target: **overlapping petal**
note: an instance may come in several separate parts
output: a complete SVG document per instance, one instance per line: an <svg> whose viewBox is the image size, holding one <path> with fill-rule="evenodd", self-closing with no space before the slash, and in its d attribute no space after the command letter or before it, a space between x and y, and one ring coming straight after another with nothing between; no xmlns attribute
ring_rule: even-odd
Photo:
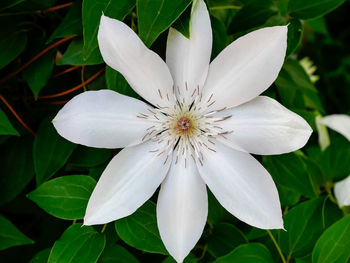
<svg viewBox="0 0 350 263"><path fill-rule="evenodd" d="M350 206L350 176L348 176L348 177L339 182L336 183L334 189L335 196L338 202L339 207L348 206Z"/></svg>
<svg viewBox="0 0 350 263"><path fill-rule="evenodd" d="M145 112L150 106L143 102L138 100L118 93L110 90L101 90L99 91L87 91L76 96L65 105L58 113L54 119L53 123L58 133L63 137L72 142L92 147L103 148L119 148L140 143L143 137L146 133L146 129L154 124L151 120L141 119L136 116L141 112Z"/></svg>
<svg viewBox="0 0 350 263"><path fill-rule="evenodd" d="M205 4L203 0L194 0L192 7L190 29L190 39L188 39L175 29L170 28L167 42L166 61L172 74L175 84L177 96L184 98L186 104L192 103L191 96L197 87L201 90L207 75L210 60L212 44L212 33L209 14Z"/></svg>
<svg viewBox="0 0 350 263"><path fill-rule="evenodd" d="M99 47L104 60L109 66L118 71L123 75L133 89L141 96L155 106L166 107L175 103L175 99L172 95L173 81L166 63L161 59L159 55L147 48L134 31L122 22L102 15L98 35Z"/></svg>
<svg viewBox="0 0 350 263"><path fill-rule="evenodd" d="M338 132L348 139L350 142L350 116L343 114L334 114L332 115L326 116L321 119L320 122L325 125L334 130Z"/></svg>
<svg viewBox="0 0 350 263"><path fill-rule="evenodd" d="M212 150L203 148L203 165L197 163L198 168L201 176L221 205L227 210L239 219L253 226L264 229L278 229L283 228L283 223L281 210L278 193L275 185L270 175L263 166L248 153L237 151L215 140L215 144Z"/></svg>
<svg viewBox="0 0 350 263"><path fill-rule="evenodd" d="M305 120L298 115L283 106L275 100L265 96L260 96L252 100L237 107L219 112L213 115L213 117L228 116L233 116L217 125L226 131L231 131L223 136L227 137L221 141L237 150L242 150L250 153L263 155L280 154L294 151L304 146L308 140L312 132L311 128Z"/></svg>
<svg viewBox="0 0 350 263"><path fill-rule="evenodd" d="M196 165L192 158L187 159L179 158L177 164L174 156L172 165L166 178L162 184L159 194L157 205L157 221L161 237L169 253L175 258L177 262L182 262L198 241L203 231L206 221L208 209L208 204L206 186L204 182L199 175Z"/></svg>
<svg viewBox="0 0 350 263"><path fill-rule="evenodd" d="M151 197L165 177L168 171L171 161L167 159L166 154L159 154L152 152L159 147L159 143L150 141L132 147L128 147L124 149L114 157L102 174L90 198L88 203L84 220L84 225L104 224L122 218L131 214Z"/></svg>
<svg viewBox="0 0 350 263"><path fill-rule="evenodd" d="M276 26L259 29L241 37L225 48L210 64L208 75L203 91L203 107L210 105L208 109L221 109L225 107L233 107L239 105L252 99L259 95L271 85L277 77L280 70L283 64L287 45L287 26Z"/></svg>

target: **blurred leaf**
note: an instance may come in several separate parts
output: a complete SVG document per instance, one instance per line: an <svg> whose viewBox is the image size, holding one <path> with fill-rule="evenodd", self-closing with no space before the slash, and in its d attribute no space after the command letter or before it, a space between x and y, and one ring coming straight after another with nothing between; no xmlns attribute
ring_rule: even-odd
<svg viewBox="0 0 350 263"><path fill-rule="evenodd" d="M119 93L133 97L138 97L137 93L132 89L123 76L117 71L108 66L107 65L105 75L107 88L111 90L113 90Z"/></svg>
<svg viewBox="0 0 350 263"><path fill-rule="evenodd" d="M177 19L178 19L191 2L191 0L179 0L175 1L171 0L136 0L137 10L139 35L147 47L151 46L158 36L163 32Z"/></svg>
<svg viewBox="0 0 350 263"><path fill-rule="evenodd" d="M321 236L317 242L315 246L313 251L312 256L313 263L345 263L349 261L350 255L350 215L346 216L334 224L325 231Z"/></svg>
<svg viewBox="0 0 350 263"><path fill-rule="evenodd" d="M292 206L299 202L300 198L301 198L301 194L295 191L295 190L276 183L280 199L280 202L282 206Z"/></svg>
<svg viewBox="0 0 350 263"><path fill-rule="evenodd" d="M91 177L84 175L71 175L69 176L64 176L56 178L44 183L32 192L28 194L28 198L36 203L40 207L48 213L58 218L70 220L77 219L81 219L84 217L87 204L89 199L96 184L96 181Z"/></svg>
<svg viewBox="0 0 350 263"><path fill-rule="evenodd" d="M82 19L84 40L84 44L82 53L84 60L88 60L92 55L92 53L99 53L97 38L98 29L100 21L101 15L103 14L109 17L122 21L128 13L129 14L135 5L135 0L98 0L100 1L92 0L83 0L82 13Z"/></svg>
<svg viewBox="0 0 350 263"><path fill-rule="evenodd" d="M27 33L24 31L13 31L13 27L9 30L5 29L5 30L1 29L0 32L1 37L0 40L0 69L4 68L7 65L12 61L19 55L20 55L25 48L27 43ZM3 22L5 21L0 21ZM12 21L7 21L10 22Z"/></svg>
<svg viewBox="0 0 350 263"><path fill-rule="evenodd" d="M32 138L24 137L20 137L18 138L14 138L7 141L1 145L0 172L0 204L3 204L11 200L17 196L27 185L30 181L34 175L33 158L33 142Z"/></svg>
<svg viewBox="0 0 350 263"><path fill-rule="evenodd" d="M238 263L272 263L274 262L270 252L265 246L259 243L252 243L248 244L244 244L238 247L228 254L215 260L214 263L233 263L231 262Z"/></svg>
<svg viewBox="0 0 350 263"><path fill-rule="evenodd" d="M214 225L215 224L225 221L226 218L232 219L233 217L227 210L223 208L221 204L219 203L215 197L208 188L207 190L208 194L208 214L207 221Z"/></svg>
<svg viewBox="0 0 350 263"><path fill-rule="evenodd" d="M0 215L0 250L3 250L11 247L29 244L33 244L35 242L26 236L21 232L8 220L4 217Z"/></svg>
<svg viewBox="0 0 350 263"><path fill-rule="evenodd" d="M190 38L190 28L191 12L192 6L189 5L176 21L170 26L174 28L187 38Z"/></svg>
<svg viewBox="0 0 350 263"><path fill-rule="evenodd" d="M247 238L244 235L239 229L232 224L224 223L215 224L210 237L207 242L208 248L209 253L216 258L224 255L228 253L233 250L237 246L248 242Z"/></svg>
<svg viewBox="0 0 350 263"><path fill-rule="evenodd" d="M278 77L275 82L283 105L289 108L298 108L304 109L306 108L315 109L323 113L324 111L318 92L313 83L312 84L309 77L298 61L292 59L288 59L284 64L283 68L280 72Z"/></svg>
<svg viewBox="0 0 350 263"><path fill-rule="evenodd" d="M297 48L301 42L303 30L303 26L300 20L296 19L291 19L289 22L288 27L287 46L286 56L288 56L292 54Z"/></svg>
<svg viewBox="0 0 350 263"><path fill-rule="evenodd" d="M51 253L51 248L48 248L44 249L38 252L29 262L30 263L47 263L49 257L50 251Z"/></svg>
<svg viewBox="0 0 350 263"><path fill-rule="evenodd" d="M76 223L68 228L59 239L55 242L50 254L48 261L48 263L95 263L100 256L105 246L105 235L99 233L95 231L93 227L84 226L80 223Z"/></svg>
<svg viewBox="0 0 350 263"><path fill-rule="evenodd" d="M227 41L227 34L225 26L220 20L215 17L212 16L210 19L211 19L211 24L213 35L213 44L211 58L213 59L226 47Z"/></svg>
<svg viewBox="0 0 350 263"><path fill-rule="evenodd" d="M152 201L147 201L146 203L130 216L120 219L115 222L115 227L118 234L121 239L126 243L131 246L144 251L153 253L168 254L161 240L157 226L156 215L156 206Z"/></svg>
<svg viewBox="0 0 350 263"><path fill-rule="evenodd" d="M184 259L183 263L196 263L198 262L196 257L191 253ZM170 256L168 257L161 262L163 263L178 263Z"/></svg>
<svg viewBox="0 0 350 263"><path fill-rule="evenodd" d="M78 146L74 151L69 160L69 163L76 166L85 167L95 167L99 165L100 165L108 160L110 156L110 150L108 149L104 149L87 147L80 145L78 145Z"/></svg>
<svg viewBox="0 0 350 263"><path fill-rule="evenodd" d="M0 135L13 135L18 136L20 135L16 129L13 126L9 120L4 112L0 109Z"/></svg>
<svg viewBox="0 0 350 263"><path fill-rule="evenodd" d="M23 71L23 76L30 88L34 95L35 99L37 99L41 89L45 86L51 75L53 70L56 56L56 50L47 53L34 62L27 68Z"/></svg>
<svg viewBox="0 0 350 263"><path fill-rule="evenodd" d="M57 65L94 65L103 63L103 60L100 53L98 49L95 49L88 54L84 59L83 54L83 40L78 38L72 41L65 52L61 58L57 63Z"/></svg>
<svg viewBox="0 0 350 263"><path fill-rule="evenodd" d="M264 1L258 1L242 6L244 7L237 12L228 28L228 33L231 34L244 31L250 29L263 25L269 18L277 13L277 10L273 8Z"/></svg>
<svg viewBox="0 0 350 263"><path fill-rule="evenodd" d="M312 181L307 171L305 163L301 157L294 153L287 154L270 156L263 156L263 163L266 168L272 176L275 182L290 190L309 197L316 197L315 189L313 188Z"/></svg>
<svg viewBox="0 0 350 263"><path fill-rule="evenodd" d="M1 0L0 7L0 11L4 10L4 9L12 7L26 0Z"/></svg>
<svg viewBox="0 0 350 263"><path fill-rule="evenodd" d="M104 250L99 261L101 263L139 263L138 259L126 249L124 247L114 244L112 244L104 249Z"/></svg>
<svg viewBox="0 0 350 263"><path fill-rule="evenodd" d="M72 3L74 4L72 5L64 18L57 28L56 28L47 41L47 44L56 38L67 37L67 36L80 35L82 32L82 28L81 7L81 2L82 1L78 0Z"/></svg>
<svg viewBox="0 0 350 263"><path fill-rule="evenodd" d="M41 122L36 138L35 136L33 153L34 157L34 166L36 174L36 179L38 185L42 183L51 177L65 164L77 145L66 140L57 133L50 119L46 118Z"/></svg>
<svg viewBox="0 0 350 263"><path fill-rule="evenodd" d="M327 35L329 34L325 20L323 17L319 17L319 18L307 20L304 22L306 26L307 26L311 27L314 31L321 34Z"/></svg>
<svg viewBox="0 0 350 263"><path fill-rule="evenodd" d="M301 19L308 19L318 17L324 15L329 12L333 10L340 5L346 1L344 0L310 0L306 1L302 0L290 0L289 3L288 7L288 11L292 17L295 17Z"/></svg>

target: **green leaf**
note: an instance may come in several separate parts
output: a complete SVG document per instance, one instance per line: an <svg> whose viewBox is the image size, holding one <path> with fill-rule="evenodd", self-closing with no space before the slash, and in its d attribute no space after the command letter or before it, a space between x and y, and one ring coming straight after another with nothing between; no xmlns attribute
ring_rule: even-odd
<svg viewBox="0 0 350 263"><path fill-rule="evenodd" d="M183 263L197 263L198 261L196 257L191 253L184 259ZM166 258L161 262L164 263L178 263L173 259L174 258L170 256Z"/></svg>
<svg viewBox="0 0 350 263"><path fill-rule="evenodd" d="M120 238L129 245L136 248L148 252L153 253L168 254L161 240L157 226L156 215L156 206L152 201L148 201L134 213L128 217L117 220L115 223L116 230Z"/></svg>
<svg viewBox="0 0 350 263"><path fill-rule="evenodd" d="M124 247L114 244L113 244L105 248L102 254L99 262L102 263L139 263L138 259L126 249Z"/></svg>
<svg viewBox="0 0 350 263"><path fill-rule="evenodd" d="M30 263L47 263L49 257L50 251L51 253L51 248L47 248L47 249L42 250L37 253L29 262Z"/></svg>
<svg viewBox="0 0 350 263"><path fill-rule="evenodd" d="M1 145L0 152L1 150L0 167L0 204L3 204L11 200L17 196L27 185L30 181L34 175L33 158L33 142L32 138L28 137L19 137L10 139Z"/></svg>
<svg viewBox="0 0 350 263"><path fill-rule="evenodd" d="M81 1L77 1L73 2L73 5L72 5L64 18L57 28L56 28L47 41L47 44L56 38L67 37L67 36L80 35L82 31L82 27L81 8Z"/></svg>
<svg viewBox="0 0 350 263"><path fill-rule="evenodd" d="M263 25L269 18L277 13L277 10L272 8L271 6L266 3L266 0L261 2L255 2L250 4L244 5L242 9L239 10L233 19L228 28L228 33L231 34L243 31L257 27Z"/></svg>
<svg viewBox="0 0 350 263"><path fill-rule="evenodd" d="M97 36L100 20L102 13L107 16L112 18L117 19L122 21L128 13L129 14L135 5L135 0L98 0L100 1L92 0L83 0L82 13L82 19L84 40L83 55L84 60L88 60L92 53L99 53L97 40Z"/></svg>
<svg viewBox="0 0 350 263"><path fill-rule="evenodd" d="M220 20L213 16L211 16L210 21L211 19L211 24L213 35L213 44L211 58L213 59L226 47L227 39L228 38L227 35L226 28L225 26Z"/></svg>
<svg viewBox="0 0 350 263"><path fill-rule="evenodd" d="M56 178L44 183L32 192L28 194L28 198L36 203L40 207L48 213L56 217L69 220L78 219L82 219L84 216L87 204L89 199L96 184L96 181L91 177L84 175L71 175L69 176L64 176Z"/></svg>
<svg viewBox="0 0 350 263"><path fill-rule="evenodd" d="M315 18L324 15L329 12L330 12L345 2L345 0L310 0L306 1L302 0L291 0L293 1L289 1L288 10L288 11L292 17L295 17L301 19L306 19Z"/></svg>
<svg viewBox="0 0 350 263"><path fill-rule="evenodd" d="M4 112L0 109L0 135L13 135L18 136L20 135L16 129L13 126L9 120Z"/></svg>
<svg viewBox="0 0 350 263"><path fill-rule="evenodd" d="M208 251L212 256L217 257L223 256L233 250L237 246L248 242L247 238L244 235L239 229L232 224L224 223L215 224L211 235L207 243Z"/></svg>
<svg viewBox="0 0 350 263"><path fill-rule="evenodd" d="M3 250L11 247L29 244L33 244L35 242L26 236L20 231L8 220L4 217L0 215L0 250Z"/></svg>
<svg viewBox="0 0 350 263"><path fill-rule="evenodd" d="M115 91L122 94L133 97L138 97L138 95L130 86L122 75L117 71L108 66L107 65L105 75L107 88Z"/></svg>
<svg viewBox="0 0 350 263"><path fill-rule="evenodd" d="M291 19L289 22L288 27L287 46L286 56L288 56L292 54L297 48L301 42L303 30L303 26L300 20L298 19Z"/></svg>
<svg viewBox="0 0 350 263"><path fill-rule="evenodd" d="M19 55L20 55L26 46L27 42L27 33L24 31L15 31L9 30L9 32L4 32L4 30L1 30L0 47L0 69L4 68L7 65L12 61Z"/></svg>
<svg viewBox="0 0 350 263"><path fill-rule="evenodd" d="M272 263L274 262L270 253L268 249L263 245L259 243L252 243L248 244L245 244L238 247L230 253L226 255L215 260L214 263L233 263L231 262L238 263Z"/></svg>
<svg viewBox="0 0 350 263"><path fill-rule="evenodd" d="M273 178L276 183L290 190L309 197L316 197L315 189L313 188L312 181L307 171L306 165L301 157L294 153L290 153L288 154L279 155L271 156L263 156L263 162L265 167L269 171Z"/></svg>
<svg viewBox="0 0 350 263"><path fill-rule="evenodd" d="M36 174L36 180L39 185L54 175L65 164L77 145L66 140L57 133L50 119L46 118L41 122L36 138L35 136L33 153L34 157L34 166Z"/></svg>
<svg viewBox="0 0 350 263"><path fill-rule="evenodd" d="M191 2L191 0L179 0L175 1L171 0L137 0L136 3L137 9L138 23L139 35L142 40L147 47L151 46L158 36L163 32L177 19L178 19Z"/></svg>
<svg viewBox="0 0 350 263"><path fill-rule="evenodd" d="M47 53L41 57L33 63L27 68L23 71L23 76L30 88L34 95L35 99L37 99L41 89L45 86L51 75L53 70L56 56L56 50Z"/></svg>
<svg viewBox="0 0 350 263"><path fill-rule="evenodd" d="M321 236L317 242L315 246L313 251L312 256L313 263L346 263L350 257L350 249L349 251L350 243L350 215L346 216L334 224L325 231Z"/></svg>
<svg viewBox="0 0 350 263"><path fill-rule="evenodd" d="M95 263L98 259L102 252L105 246L105 235L99 233L95 231L93 227L86 226L82 226L80 222L69 227L57 241L55 242L50 254L48 261L48 263Z"/></svg>
<svg viewBox="0 0 350 263"><path fill-rule="evenodd" d="M283 68L280 72L278 77L275 82L283 105L289 108L293 108L304 109L308 108L315 109L323 113L324 111L321 101L319 97L318 92L314 85L305 71L298 61L292 59L288 59L284 64Z"/></svg>
<svg viewBox="0 0 350 263"><path fill-rule="evenodd" d="M83 55L83 40L78 38L75 38L70 44L65 52L61 58L57 63L57 65L94 65L103 63L103 60L101 55L98 49L95 49L91 52L84 58Z"/></svg>
<svg viewBox="0 0 350 263"><path fill-rule="evenodd" d="M171 26L174 28L187 38L190 38L190 30L191 12L191 6L188 6L185 10L180 16Z"/></svg>
<svg viewBox="0 0 350 263"><path fill-rule="evenodd" d="M104 149L87 147L80 145L74 150L74 151L69 160L69 164L71 164L75 166L86 167L95 167L102 164L108 160L110 156L110 150L108 149Z"/></svg>

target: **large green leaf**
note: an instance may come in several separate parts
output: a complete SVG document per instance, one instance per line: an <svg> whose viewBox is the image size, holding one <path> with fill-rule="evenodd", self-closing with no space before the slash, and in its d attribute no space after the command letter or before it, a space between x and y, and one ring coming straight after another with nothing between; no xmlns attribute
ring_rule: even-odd
<svg viewBox="0 0 350 263"><path fill-rule="evenodd" d="M84 45L82 53L83 55L83 59L86 60L90 57L93 52L99 52L98 48L97 37L98 29L100 21L101 15L103 14L109 17L114 18L119 20L123 20L125 16L129 13L135 5L135 0L98 0L100 1L92 0L83 0L82 13L83 32L84 38Z"/></svg>
<svg viewBox="0 0 350 263"><path fill-rule="evenodd" d="M51 42L53 39L63 37L71 36L76 35L80 35L82 32L82 28L81 1L79 0L72 3L74 4L72 5L64 18L57 28L56 28L47 41L47 42Z"/></svg>
<svg viewBox="0 0 350 263"><path fill-rule="evenodd" d="M116 221L115 224L116 230L120 238L129 245L138 249L148 252L154 253L167 254L167 252L161 240L157 226L156 215L156 206L152 201L148 201L134 213L127 217Z"/></svg>
<svg viewBox="0 0 350 263"><path fill-rule="evenodd" d="M20 135L16 129L13 126L9 120L4 112L0 109L0 135L13 135L18 136Z"/></svg>
<svg viewBox="0 0 350 263"><path fill-rule="evenodd" d="M20 231L8 220L4 217L0 215L0 250L3 250L12 247L21 245L32 244L35 242L26 236Z"/></svg>
<svg viewBox="0 0 350 263"><path fill-rule="evenodd" d="M207 244L208 246L208 252L215 257L219 257L224 255L228 253L233 250L237 246L248 242L247 238L244 235L239 229L232 224L224 223L215 224Z"/></svg>
<svg viewBox="0 0 350 263"><path fill-rule="evenodd" d="M350 255L350 215L348 215L337 222L327 229L321 236L317 242L315 246L313 251L312 256L313 263L345 263L349 261Z"/></svg>
<svg viewBox="0 0 350 263"><path fill-rule="evenodd" d="M299 19L292 19L289 21L288 28L287 47L286 56L288 56L292 54L297 48L301 42L303 30L303 25Z"/></svg>
<svg viewBox="0 0 350 263"><path fill-rule="evenodd" d="M93 227L84 226L80 223L71 226L67 229L59 239L55 242L50 254L48 261L48 263L95 263L100 256L105 246L105 235L99 233L95 231Z"/></svg>
<svg viewBox="0 0 350 263"><path fill-rule="evenodd" d="M346 1L344 0L306 0L308 1L302 0L291 0L290 2L289 0L288 11L291 16L302 19L308 19L318 17L323 15L333 10L340 5Z"/></svg>
<svg viewBox="0 0 350 263"><path fill-rule="evenodd" d="M95 148L87 147L80 145L74 150L74 151L69 160L69 164L76 166L85 167L95 167L102 164L107 161L110 157L110 150L108 149Z"/></svg>
<svg viewBox="0 0 350 263"><path fill-rule="evenodd" d="M138 97L138 95L130 86L122 75L118 72L111 68L112 67L107 66L106 69L105 75L107 88L111 90L113 90L119 93L133 97Z"/></svg>
<svg viewBox="0 0 350 263"><path fill-rule="evenodd" d="M290 153L288 154L279 155L273 156L264 156L263 161L264 165L273 177L275 182L290 190L309 197L316 197L315 189L314 189L312 184L312 180L309 176L305 163L301 157L294 153Z"/></svg>
<svg viewBox="0 0 350 263"><path fill-rule="evenodd" d="M0 146L0 150L1 154L0 163L0 204L6 203L16 197L26 186L30 181L34 175L33 158L33 146L33 142L32 138L28 137L22 137L10 139Z"/></svg>
<svg viewBox="0 0 350 263"><path fill-rule="evenodd" d="M50 251L51 253L51 248L47 248L47 249L42 250L37 253L30 261L29 263L47 263L49 257Z"/></svg>
<svg viewBox="0 0 350 263"><path fill-rule="evenodd" d="M41 123L36 137L34 141L34 147L33 151L34 155L34 166L36 174L36 180L39 185L51 177L65 164L72 153L76 146L76 145L66 140L59 135L56 131L50 119L46 118Z"/></svg>
<svg viewBox="0 0 350 263"><path fill-rule="evenodd" d="M151 46L158 36L168 28L184 11L191 2L191 0L179 0L175 1L171 0L137 0L137 10L138 22L139 36L147 46Z"/></svg>
<svg viewBox="0 0 350 263"><path fill-rule="evenodd" d="M272 257L268 249L263 245L259 243L252 243L248 244L244 244L238 247L230 253L226 255L215 260L214 263L233 263L231 262L238 263L272 263L274 262Z"/></svg>
<svg viewBox="0 0 350 263"><path fill-rule="evenodd" d="M115 244L113 244L105 248L102 254L99 262L102 263L139 263L139 262L136 257L123 247Z"/></svg>
<svg viewBox="0 0 350 263"><path fill-rule="evenodd" d="M27 68L23 71L23 76L24 78L27 82L30 88L33 93L35 98L37 98L41 89L45 86L50 77L53 70L56 56L56 50L47 53L41 57L33 63Z"/></svg>
<svg viewBox="0 0 350 263"><path fill-rule="evenodd" d="M84 216L86 207L91 194L97 182L91 177L84 175L71 175L69 176L63 176L44 183L28 195L28 198L35 202L40 207L50 214L58 218L71 220L76 219L82 219Z"/></svg>

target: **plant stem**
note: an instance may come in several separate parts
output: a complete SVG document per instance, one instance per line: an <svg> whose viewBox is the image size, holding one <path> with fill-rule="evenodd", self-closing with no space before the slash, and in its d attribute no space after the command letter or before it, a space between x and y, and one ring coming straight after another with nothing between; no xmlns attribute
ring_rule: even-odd
<svg viewBox="0 0 350 263"><path fill-rule="evenodd" d="M266 230L271 239L275 246L281 258L283 263L287 263L287 262L278 244L276 240L272 234L270 230Z"/></svg>

